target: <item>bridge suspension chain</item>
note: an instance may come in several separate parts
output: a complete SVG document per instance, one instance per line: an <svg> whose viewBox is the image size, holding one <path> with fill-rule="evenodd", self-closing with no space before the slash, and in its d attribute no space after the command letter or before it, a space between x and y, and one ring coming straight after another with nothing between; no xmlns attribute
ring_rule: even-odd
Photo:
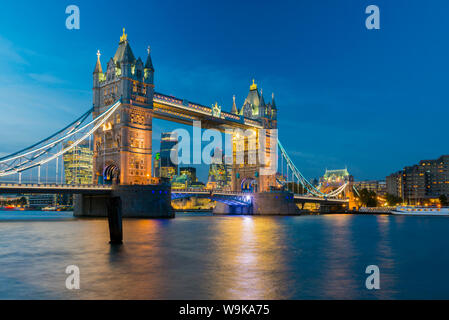
<svg viewBox="0 0 449 320"><path fill-rule="evenodd" d="M292 175L292 179L294 182L294 178L298 179L297 180L307 192L309 194L313 196L320 197L336 197L344 191L348 185L348 183L346 183L329 193L324 193L319 190L319 187L316 187L305 178L295 165L291 159L288 155L285 149L278 139L278 145L281 152L282 173L283 175L283 164L285 158L287 173L287 181L288 183L289 169L290 169ZM295 183L293 182L293 191L295 187Z"/></svg>
<svg viewBox="0 0 449 320"><path fill-rule="evenodd" d="M119 100L110 106L101 114L91 121L86 120L92 114L93 109L89 110L69 125L48 137L28 147L4 157L0 158L0 177L8 176L16 174L19 174L19 180L23 179L21 172L38 167L38 182L40 182L40 170L41 166L47 164L46 173L48 170L48 163L56 159L56 173L58 173L59 167L59 157L73 149L88 138L90 143L91 136L100 126L104 124L121 105L121 101ZM69 138L71 143L67 143Z"/></svg>

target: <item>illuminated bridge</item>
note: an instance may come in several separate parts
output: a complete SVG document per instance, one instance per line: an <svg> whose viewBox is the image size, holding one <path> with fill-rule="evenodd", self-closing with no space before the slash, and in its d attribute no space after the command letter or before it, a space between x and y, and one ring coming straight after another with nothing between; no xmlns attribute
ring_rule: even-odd
<svg viewBox="0 0 449 320"><path fill-rule="evenodd" d="M218 202L214 212L218 214L242 213L247 214L299 214L297 203L319 203L321 207L332 206L348 207L347 193L353 187L347 183L325 193L306 179L289 156L287 150L278 140L277 107L273 93L270 101L266 102L255 81L250 85L248 96L239 108L234 95L231 110L225 111L216 103L210 107L154 91L154 70L149 47L146 62L134 55L124 31L116 52L107 64L107 70L103 72L99 51L93 74L93 106L73 122L50 136L0 159L0 180L8 179L8 183L0 184L0 193L75 193L75 216L109 216L112 241L121 242L121 217L174 217L171 200L189 196L206 197ZM172 191L167 183L156 183L152 170L152 145L153 119L161 119L202 128L223 132L231 136L232 156L230 192L216 191ZM80 144L88 144L92 152L92 185L65 184L63 156L76 151ZM48 183L49 174L54 180L52 184ZM76 165L72 170L76 173L78 169ZM27 185L27 181L38 181Z"/></svg>

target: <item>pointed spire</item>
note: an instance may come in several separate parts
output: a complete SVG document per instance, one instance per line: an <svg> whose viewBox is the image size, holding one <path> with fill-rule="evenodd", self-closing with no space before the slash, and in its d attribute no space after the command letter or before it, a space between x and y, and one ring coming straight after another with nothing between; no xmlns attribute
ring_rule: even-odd
<svg viewBox="0 0 449 320"><path fill-rule="evenodd" d="M233 95L233 104L232 108L231 113L235 114L239 113L238 112L236 105L235 99L235 95Z"/></svg>
<svg viewBox="0 0 449 320"><path fill-rule="evenodd" d="M274 95L274 93L272 93L272 103L271 104L273 109L274 109L278 108L276 106Z"/></svg>
<svg viewBox="0 0 449 320"><path fill-rule="evenodd" d="M99 50L97 50L97 58L96 67L95 65L94 73L103 73L101 64L100 59L101 54Z"/></svg>
<svg viewBox="0 0 449 320"><path fill-rule="evenodd" d="M154 68L152 63L151 54L151 49L149 45L147 48L148 55L145 65L145 69L150 69L148 70L154 71Z"/></svg>
<svg viewBox="0 0 449 320"><path fill-rule="evenodd" d="M266 105L265 104L265 102L263 96L263 91L261 88L260 93L260 101L259 105L262 106Z"/></svg>
<svg viewBox="0 0 449 320"><path fill-rule="evenodd" d="M132 64L136 62L136 60L127 39L127 33L126 35L125 30L123 27L123 34L120 38L120 42L116 52L113 58L114 62L115 62L117 67L121 68L121 63L123 63Z"/></svg>

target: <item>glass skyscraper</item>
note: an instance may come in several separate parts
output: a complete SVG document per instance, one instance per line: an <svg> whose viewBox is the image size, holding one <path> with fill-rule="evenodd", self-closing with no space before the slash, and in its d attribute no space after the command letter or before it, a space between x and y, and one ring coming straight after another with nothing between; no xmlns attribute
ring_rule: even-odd
<svg viewBox="0 0 449 320"><path fill-rule="evenodd" d="M89 143L85 142L78 145L73 148L67 152L63 156L64 168L65 184L92 184L93 170L93 150L89 147ZM74 143L70 141L64 144L65 149Z"/></svg>
<svg viewBox="0 0 449 320"><path fill-rule="evenodd" d="M172 161L171 156L172 151L177 156L177 149L178 139L177 135L170 132L166 132L161 134L160 157L160 178L166 178L171 179L178 174L178 165Z"/></svg>

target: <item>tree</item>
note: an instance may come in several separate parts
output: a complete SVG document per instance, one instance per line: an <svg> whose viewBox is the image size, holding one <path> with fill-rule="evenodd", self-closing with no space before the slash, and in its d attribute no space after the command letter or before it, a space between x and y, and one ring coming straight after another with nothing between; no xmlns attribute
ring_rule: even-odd
<svg viewBox="0 0 449 320"><path fill-rule="evenodd" d="M376 207L378 204L377 198L377 194L373 191L369 191L365 188L359 192L360 196L360 200L362 204L363 205L367 207Z"/></svg>
<svg viewBox="0 0 449 320"><path fill-rule="evenodd" d="M443 195L440 195L439 199L441 206L447 206L449 205L448 200L446 195L442 194Z"/></svg>
<svg viewBox="0 0 449 320"><path fill-rule="evenodd" d="M387 193L385 197L386 199L387 204L390 206L395 206L400 204L404 201L403 200L402 198L392 194Z"/></svg>
<svg viewBox="0 0 449 320"><path fill-rule="evenodd" d="M26 198L22 196L19 200L19 204L22 206L28 205L27 204L27 200Z"/></svg>

